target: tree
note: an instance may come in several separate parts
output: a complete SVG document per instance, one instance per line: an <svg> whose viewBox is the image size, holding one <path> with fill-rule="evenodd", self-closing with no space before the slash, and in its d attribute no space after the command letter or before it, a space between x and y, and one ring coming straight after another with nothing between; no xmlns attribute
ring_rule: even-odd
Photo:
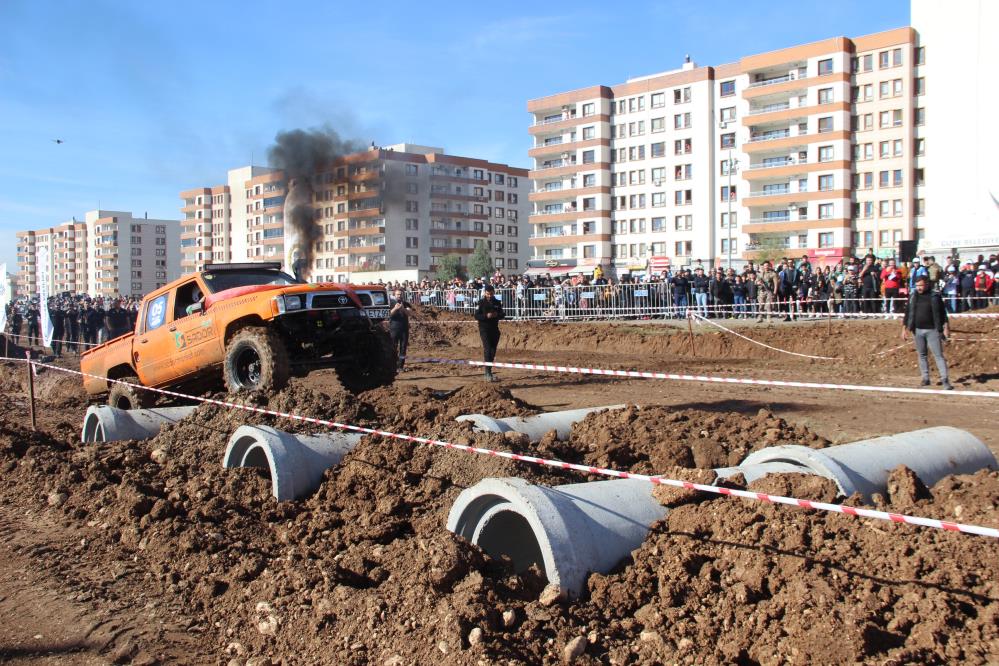
<svg viewBox="0 0 999 666"><path fill-rule="evenodd" d="M449 281L457 277L464 277L464 272L461 263L461 259L459 255L447 255L440 259L436 271L438 279L445 281Z"/></svg>
<svg viewBox="0 0 999 666"><path fill-rule="evenodd" d="M468 264L469 274L473 277L491 276L493 270L493 264L490 256L484 244L479 244L470 258Z"/></svg>
<svg viewBox="0 0 999 666"><path fill-rule="evenodd" d="M788 239L784 236L777 234L760 234L752 237L753 244L752 251L756 259L757 265L762 265L766 260L776 265L777 261L788 253Z"/></svg>

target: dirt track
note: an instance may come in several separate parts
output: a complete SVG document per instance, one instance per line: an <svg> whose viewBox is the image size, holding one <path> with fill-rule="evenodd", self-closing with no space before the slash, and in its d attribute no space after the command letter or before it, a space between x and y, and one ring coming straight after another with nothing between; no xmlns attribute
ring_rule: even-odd
<svg viewBox="0 0 999 666"><path fill-rule="evenodd" d="M443 530L444 517L457 492L483 477L515 475L545 483L579 482L579 476L442 450L367 439L334 471L313 498L301 503L274 504L266 480L253 471L224 472L220 463L223 444L237 424L271 419L209 407L150 441L84 447L75 442L85 404L76 379L49 371L38 376L41 434L26 429L23 369L0 367L0 658L19 663L243 663L252 658L298 663L560 663L566 643L582 635L588 644L578 663L936 661L999 661L999 552L990 540L725 499L681 501L617 573L591 576L587 598L570 605L542 606L538 576L515 575ZM307 415L508 449L511 444L498 436L473 434L453 423L454 415L475 411L499 416L619 402L638 403L646 409L591 416L576 428L568 444L547 440L531 450L569 460L645 472L734 463L755 447L791 442L817 446L941 424L966 428L999 452L999 400L747 387L503 371L499 385L481 384L472 368L418 364L394 386L355 398L339 390L329 373L317 373L258 403ZM744 334L799 353L847 357L847 361L817 361L782 355L703 327L696 331L694 358L685 328L649 323L547 325L506 323L499 358L599 367L902 386L918 384L912 348L877 355L899 344L897 323L872 321L793 326L736 325ZM942 481L931 494L900 472L881 504L893 510L999 526L999 475L985 473ZM951 344L952 381L960 388L999 391L999 356L995 342ZM425 321L418 324L411 356L479 357L475 325ZM794 476L766 481L768 491L831 500L830 487ZM999 338L994 322L955 323L965 337ZM155 447L169 451L163 465L148 457ZM482 642L468 642L474 628L482 629ZM460 389L443 400L439 389Z"/></svg>

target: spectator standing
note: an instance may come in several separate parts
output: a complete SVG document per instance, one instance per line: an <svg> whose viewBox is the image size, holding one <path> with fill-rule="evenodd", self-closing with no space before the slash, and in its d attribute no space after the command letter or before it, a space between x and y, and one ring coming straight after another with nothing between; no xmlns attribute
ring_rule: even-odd
<svg viewBox="0 0 999 666"><path fill-rule="evenodd" d="M885 313L890 314L895 312L895 303L899 296L902 282L902 277L900 272L897 267L895 259L889 259L886 266L881 272L880 279L883 286L884 298L883 304Z"/></svg>
<svg viewBox="0 0 999 666"><path fill-rule="evenodd" d="M708 277L704 273L704 269L700 266L696 267L694 276L691 285L695 300L695 309L701 316L706 318L708 315L708 295L710 287L710 282Z"/></svg>
<svg viewBox="0 0 999 666"><path fill-rule="evenodd" d="M474 316L478 323L480 337L483 347L484 361L491 364L494 360L500 338L499 321L505 318L501 302L495 298L493 285L486 285L484 298L480 299ZM492 367L485 366L485 380L491 382L496 381Z"/></svg>
<svg viewBox="0 0 999 666"><path fill-rule="evenodd" d="M870 314L877 312L877 304L880 299L880 272L877 268L875 262L875 257L872 255L867 255L861 268L858 275L858 280L860 284L861 311Z"/></svg>
<svg viewBox="0 0 999 666"><path fill-rule="evenodd" d="M51 347L55 356L60 357L65 336L65 316L62 310L61 305L56 299L50 299L48 304L49 314L49 318L52 323L52 338Z"/></svg>
<svg viewBox="0 0 999 666"><path fill-rule="evenodd" d="M38 345L40 333L40 311L36 303L32 302L29 307L27 313L27 320L28 324L27 331L29 346L33 346Z"/></svg>
<svg viewBox="0 0 999 666"><path fill-rule="evenodd" d="M677 308L677 312L680 318L686 318L687 314L688 300L688 293L691 286L687 271L680 269L675 277L671 280L673 291L673 298Z"/></svg>
<svg viewBox="0 0 999 666"><path fill-rule="evenodd" d="M402 289L396 288L393 294L394 300L389 312L389 332L397 357L397 367L400 372L405 371L405 363L408 346L409 333L410 329L409 322L410 313L415 312L412 304L405 300Z"/></svg>
<svg viewBox="0 0 999 666"><path fill-rule="evenodd" d="M100 333L104 326L105 314L99 305L88 303L85 317L87 328L85 336L85 341L92 345L97 344L99 340Z"/></svg>
<svg viewBox="0 0 999 666"><path fill-rule="evenodd" d="M733 310L735 318L746 318L746 305L747 289L745 279L741 276L735 276L734 281L731 287L733 302Z"/></svg>
<svg viewBox="0 0 999 666"><path fill-rule="evenodd" d="M123 335L128 331L128 325L129 317L127 311L123 308L120 300L116 299L107 313L107 322L109 339L114 339Z"/></svg>
<svg viewBox="0 0 999 666"><path fill-rule="evenodd" d="M943 354L942 343L949 334L949 325L946 310L939 294L931 290L929 284L930 280L929 276L920 276L915 282L915 291L909 299L909 305L903 321L902 339L907 341L909 333L913 334L922 379L921 386L930 385L927 349L933 353L940 378L940 385L946 390L954 389L949 382L947 365Z"/></svg>
<svg viewBox="0 0 999 666"><path fill-rule="evenodd" d="M946 277L944 278L943 297L949 313L953 314L959 312L959 301L961 286L961 278L954 265L949 265L946 270Z"/></svg>
<svg viewBox="0 0 999 666"><path fill-rule="evenodd" d="M758 313L757 307L759 287L758 289L756 274L754 270L748 270L745 276L744 281L746 300L746 304L745 308L747 317L751 316L755 317Z"/></svg>
<svg viewBox="0 0 999 666"><path fill-rule="evenodd" d="M757 279L757 286L758 298L760 306L760 311L756 320L761 323L763 313L766 313L766 320L770 322L773 310L774 302L777 296L779 287L777 273L773 271L771 262L765 260L762 271Z"/></svg>
<svg viewBox="0 0 999 666"><path fill-rule="evenodd" d="M974 279L975 303L975 309L986 308L989 304L989 300L994 284L994 277L990 274L988 266L983 263L978 266L977 274Z"/></svg>

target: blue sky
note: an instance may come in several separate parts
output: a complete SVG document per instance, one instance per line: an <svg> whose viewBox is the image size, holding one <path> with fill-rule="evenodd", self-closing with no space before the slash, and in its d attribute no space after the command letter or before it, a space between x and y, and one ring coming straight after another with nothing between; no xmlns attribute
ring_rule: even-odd
<svg viewBox="0 0 999 666"><path fill-rule="evenodd" d="M628 78L679 67L686 53L702 66L731 62L742 56L839 35L856 36L909 24L909 2L848 0L829 3L771 0L762 8L744 1L690 2L390 2L125 2L54 0L0 0L0 261L16 267L15 230L53 225L98 207L149 213L150 217L179 218L179 190L223 181L226 169L253 162L264 165L266 149L278 130L329 124L349 137L386 144L405 141L445 147L450 152L528 167L527 99L590 85L619 83Z"/></svg>

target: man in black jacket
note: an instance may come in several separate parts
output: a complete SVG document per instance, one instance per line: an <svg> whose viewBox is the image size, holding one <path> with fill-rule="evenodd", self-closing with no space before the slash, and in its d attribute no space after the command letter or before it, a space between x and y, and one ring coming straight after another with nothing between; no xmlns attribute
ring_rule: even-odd
<svg viewBox="0 0 999 666"><path fill-rule="evenodd" d="M916 278L915 287L916 291L910 298L907 310L903 322L902 340L907 340L909 332L913 333L922 380L921 385L926 386L930 385L927 348L932 351L940 377L940 385L946 390L953 390L952 386L949 382L947 365L943 355L942 343L949 335L949 325L946 310L939 294L929 288L930 279L925 274Z"/></svg>
<svg viewBox="0 0 999 666"><path fill-rule="evenodd" d="M500 337L499 320L506 318L501 302L495 298L493 285L487 284L484 288L484 296L478 303L475 314L484 351L484 361L491 364L494 360ZM485 380L491 382L496 381L491 366L485 366Z"/></svg>

